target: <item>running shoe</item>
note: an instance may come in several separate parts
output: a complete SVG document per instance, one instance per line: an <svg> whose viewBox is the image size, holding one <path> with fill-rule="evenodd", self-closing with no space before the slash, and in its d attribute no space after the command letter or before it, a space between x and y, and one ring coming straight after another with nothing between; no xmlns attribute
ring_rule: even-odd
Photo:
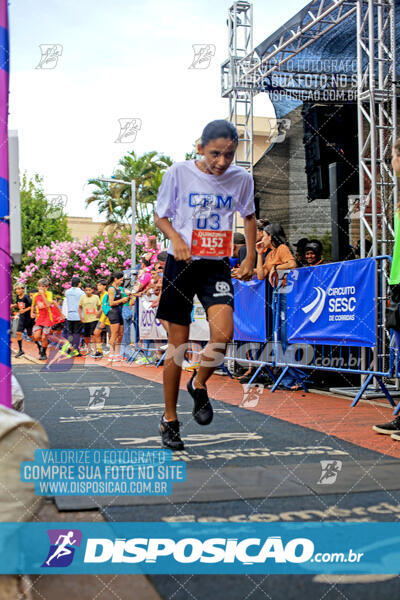
<svg viewBox="0 0 400 600"><path fill-rule="evenodd" d="M160 433L162 442L162 446L176 451L184 449L184 444L180 436L180 424L178 420L170 421L165 421L163 416L160 423L159 428Z"/></svg>
<svg viewBox="0 0 400 600"><path fill-rule="evenodd" d="M184 360L182 364L182 369L186 371L192 372L197 370L199 368L200 364L199 362L191 363L188 361Z"/></svg>
<svg viewBox="0 0 400 600"><path fill-rule="evenodd" d="M143 355L142 357L138 357L134 362L134 364L139 365L145 365L149 364L149 361Z"/></svg>
<svg viewBox="0 0 400 600"><path fill-rule="evenodd" d="M379 425L375 425L371 428L375 431L379 433L387 435L396 434L400 434L400 416L397 416L393 421L383 424Z"/></svg>
<svg viewBox="0 0 400 600"><path fill-rule="evenodd" d="M114 356L110 354L108 358L108 362L113 362L114 360Z"/></svg>
<svg viewBox="0 0 400 600"><path fill-rule="evenodd" d="M189 393L192 397L194 401L194 407L192 413L194 418L199 425L206 425L210 424L213 418L213 409L209 401L207 390L202 388L194 388L193 381L195 377L197 372L195 371L187 384L187 389Z"/></svg>
<svg viewBox="0 0 400 600"><path fill-rule="evenodd" d="M44 348L42 348L39 355L39 360L44 361L48 360L47 359L47 357L46 352Z"/></svg>
<svg viewBox="0 0 400 600"><path fill-rule="evenodd" d="M101 352L98 352L91 354L91 357L95 359L98 359L103 358L103 354Z"/></svg>
<svg viewBox="0 0 400 600"><path fill-rule="evenodd" d="M18 358L24 355L25 354L24 351L20 350L15 354L15 358Z"/></svg>

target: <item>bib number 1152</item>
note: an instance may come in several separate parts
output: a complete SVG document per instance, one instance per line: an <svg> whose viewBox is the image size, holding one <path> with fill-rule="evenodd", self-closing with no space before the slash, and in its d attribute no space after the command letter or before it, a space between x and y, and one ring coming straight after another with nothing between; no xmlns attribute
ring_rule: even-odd
<svg viewBox="0 0 400 600"><path fill-rule="evenodd" d="M194 229L192 233L192 238L191 251L192 255L207 257L223 257L230 256L232 251L232 231L220 231L202 230Z"/></svg>

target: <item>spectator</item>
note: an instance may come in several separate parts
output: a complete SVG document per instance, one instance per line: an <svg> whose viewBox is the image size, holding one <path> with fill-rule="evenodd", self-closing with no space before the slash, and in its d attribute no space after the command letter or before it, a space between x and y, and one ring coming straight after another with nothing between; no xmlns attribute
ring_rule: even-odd
<svg viewBox="0 0 400 600"><path fill-rule="evenodd" d="M87 283L85 286L85 295L80 296L79 305L79 313L83 328L84 339L89 353L91 352L90 346L93 341L93 348L92 353L96 353L95 346L95 341L94 334L98 321L98 320L102 313L99 296L93 294L94 289L91 283Z"/></svg>
<svg viewBox="0 0 400 600"><path fill-rule="evenodd" d="M256 238L256 244L263 239L264 228L271 223L266 219L258 219L256 222L257 229ZM238 256L238 263L239 265L243 262L246 257L247 253L247 249L246 245L239 247ZM256 255L255 260L254 268L256 269L257 263L257 257ZM235 276L235 273L232 275Z"/></svg>
<svg viewBox="0 0 400 600"><path fill-rule="evenodd" d="M296 248L296 255L295 257L298 264L298 266L307 266L307 264L305 258L305 248L306 246L309 242L308 238L300 238L294 245Z"/></svg>
<svg viewBox="0 0 400 600"><path fill-rule="evenodd" d="M164 269L168 254L166 250L164 250L157 255L157 260L158 262L162 267Z"/></svg>
<svg viewBox="0 0 400 600"><path fill-rule="evenodd" d="M83 327L79 313L79 304L80 298L85 294L81 288L81 283L80 278L75 276L71 281L71 287L67 290L65 295L67 308L66 312L68 335L69 340L73 347L77 352L77 356L81 356L79 349L82 331Z"/></svg>
<svg viewBox="0 0 400 600"><path fill-rule="evenodd" d="M269 281L273 287L277 287L278 277L277 271L291 269L297 266L296 261L288 246L285 234L283 228L278 224L272 223L264 227L264 231L262 240L256 244L257 258L257 262L256 273L259 280L265 279L268 276ZM271 250L266 256L263 262L263 256L266 250Z"/></svg>
<svg viewBox="0 0 400 600"><path fill-rule="evenodd" d="M304 251L305 253L305 266L315 266L323 264L322 251L322 243L318 240L310 240L305 247Z"/></svg>
<svg viewBox="0 0 400 600"><path fill-rule="evenodd" d="M102 334L104 330L109 331L110 322L107 316L103 311L103 302L104 298L107 294L107 281L102 279L98 281L97 286L97 290L101 305L101 310L99 318L96 327L94 331L94 337L96 345L96 350L92 357L98 359L103 357L102 345L101 344Z"/></svg>
<svg viewBox="0 0 400 600"><path fill-rule="evenodd" d="M16 303L11 305L11 308L18 308L18 324L16 336L19 349L15 356L17 358L23 356L24 352L22 348L22 336L24 331L26 330L28 336L32 339L32 331L34 322L31 316L31 310L32 300L25 292L24 284L18 283L15 286L15 291L17 298ZM40 350L39 342L38 344L37 342L39 350Z"/></svg>
<svg viewBox="0 0 400 600"><path fill-rule="evenodd" d="M122 305L129 301L129 298L122 287L124 277L122 272L117 272L112 274L109 281L108 296L110 309L107 315L110 322L110 328L111 332L110 339L110 346L111 348L109 358L110 362L122 360L122 356L116 350L117 344L121 342L123 334L123 328Z"/></svg>
<svg viewBox="0 0 400 600"><path fill-rule="evenodd" d="M233 235L233 239L232 258L239 258L239 251L243 246L245 247L246 242L244 234L239 232L235 232Z"/></svg>
<svg viewBox="0 0 400 600"><path fill-rule="evenodd" d="M49 283L48 279L43 278L38 281L38 292L33 296L31 308L31 318L35 320L35 324L33 327L33 340L39 344L39 360L47 360L46 352L48 345L48 336L51 332L51 328L54 324L50 308L54 302L52 292L48 291Z"/></svg>
<svg viewBox="0 0 400 600"><path fill-rule="evenodd" d="M277 331L283 353L285 353L288 346L287 338L286 307L286 295L285 291L286 283L286 277L279 278L279 271L283 271L295 268L297 265L296 261L288 245L283 228L278 224L271 223L264 228L263 240L255 245L258 254L257 269L257 275L258 279L263 279L267 277L270 283L274 288L274 297L273 301L274 305L275 329ZM302 387L301 382L307 377L306 373L297 368L290 367L280 382L281 387L292 391L296 391ZM271 250L265 258L264 263L262 256L266 249Z"/></svg>

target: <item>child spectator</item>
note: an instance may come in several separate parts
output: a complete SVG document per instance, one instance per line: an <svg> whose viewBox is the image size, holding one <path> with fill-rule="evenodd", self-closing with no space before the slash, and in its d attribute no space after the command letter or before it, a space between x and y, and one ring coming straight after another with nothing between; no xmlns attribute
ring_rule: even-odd
<svg viewBox="0 0 400 600"><path fill-rule="evenodd" d="M17 298L16 303L12 304L11 308L18 308L18 324L16 336L19 349L15 356L17 358L23 356L24 352L22 348L22 333L26 330L28 336L32 339L32 332L34 321L31 317L31 310L32 300L25 292L25 288L22 284L18 283L15 286L15 290ZM37 344L39 349L40 352L40 344Z"/></svg>
<svg viewBox="0 0 400 600"><path fill-rule="evenodd" d="M93 341L93 352L95 352L95 345L94 332L98 323L98 320L102 313L100 300L98 296L93 293L94 289L91 283L86 283L84 289L85 295L80 296L79 305L79 313L82 324L83 322L84 334L84 339L89 352L90 352L90 347Z"/></svg>

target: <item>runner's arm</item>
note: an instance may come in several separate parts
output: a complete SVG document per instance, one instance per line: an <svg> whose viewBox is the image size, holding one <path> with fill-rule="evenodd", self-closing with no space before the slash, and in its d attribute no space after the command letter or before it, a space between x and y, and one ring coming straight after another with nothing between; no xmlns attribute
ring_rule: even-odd
<svg viewBox="0 0 400 600"><path fill-rule="evenodd" d="M22 309L18 312L21 314L23 314L31 310L31 306L29 306L24 309Z"/></svg>
<svg viewBox="0 0 400 600"><path fill-rule="evenodd" d="M246 242L246 248L247 250L246 257L241 264L236 273L236 278L243 280L249 280L253 277L254 269L255 252L256 242L256 232L257 232L255 215L254 213L244 217L244 230Z"/></svg>
<svg viewBox="0 0 400 600"><path fill-rule="evenodd" d="M160 218L156 212L155 214L155 224L166 237L171 241L173 248L175 260L184 260L188 262L191 260L191 251L186 243L176 230L175 230L167 217Z"/></svg>
<svg viewBox="0 0 400 600"><path fill-rule="evenodd" d="M100 301L100 300L99 298L97 313L97 319L101 319L100 318L102 314L102 305Z"/></svg>
<svg viewBox="0 0 400 600"><path fill-rule="evenodd" d="M35 319L36 313L35 306L36 308L36 303L35 298L32 299L31 312L31 318L34 319Z"/></svg>
<svg viewBox="0 0 400 600"><path fill-rule="evenodd" d="M114 287L110 287L108 291L108 294L110 308L111 307L117 306L121 303L117 300L118 301L114 301L115 295L115 291Z"/></svg>

